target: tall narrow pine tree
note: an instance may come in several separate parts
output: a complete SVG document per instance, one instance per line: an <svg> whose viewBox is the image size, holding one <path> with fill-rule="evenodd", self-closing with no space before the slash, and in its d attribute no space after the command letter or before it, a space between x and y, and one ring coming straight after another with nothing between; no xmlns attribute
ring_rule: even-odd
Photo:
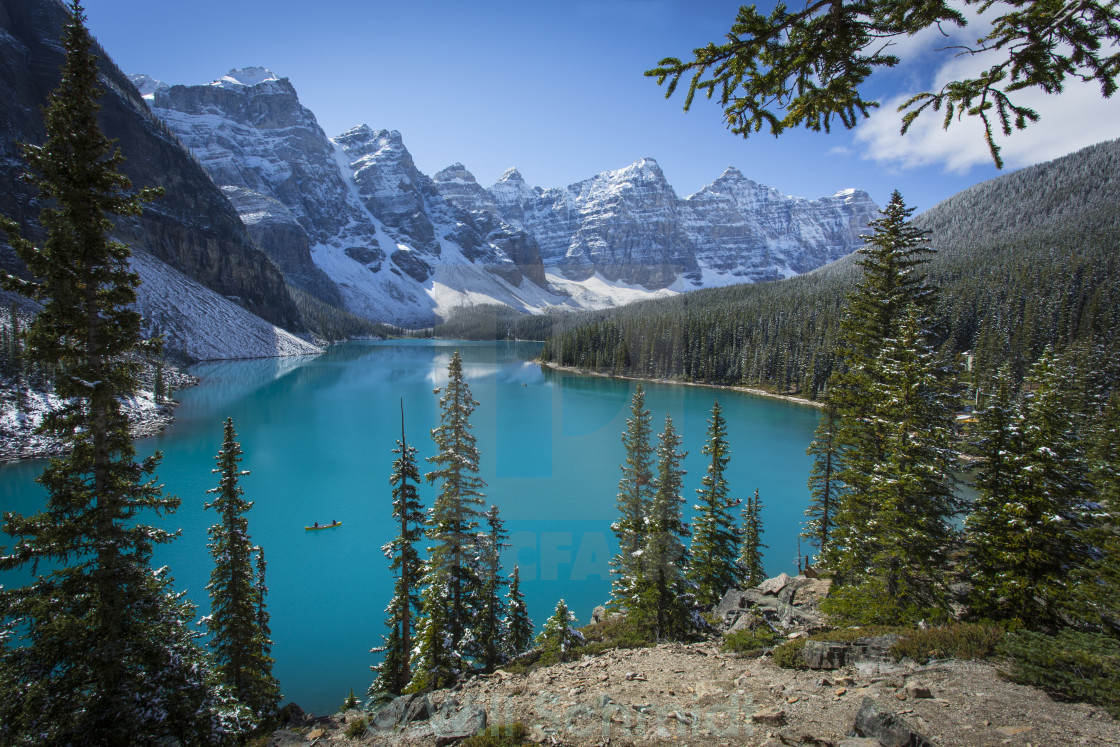
<svg viewBox="0 0 1120 747"><path fill-rule="evenodd" d="M619 483L617 501L619 519L611 526L619 542L619 554L611 561L612 583L612 606L628 609L633 603L641 562L639 553L644 543L645 525L653 491L653 455L650 443L651 429L650 412L645 409L645 397L642 385L638 383L632 396L631 415L627 420L627 428L622 437L625 453L625 461L621 466L622 476Z"/></svg>
<svg viewBox="0 0 1120 747"><path fill-rule="evenodd" d="M715 605L729 589L739 586L742 582L742 572L736 561L739 550L739 537L730 511L740 505L739 499L730 499L725 474L730 458L730 449L726 439L726 423L718 400L713 403L711 416L708 420L707 440L701 452L710 459L698 493L699 504L694 507L697 512L693 525L690 565L687 576L697 587L697 603L705 608Z"/></svg>
<svg viewBox="0 0 1120 747"><path fill-rule="evenodd" d="M813 459L808 485L810 490L810 504L804 513L807 518L804 530L800 536L815 544L820 552L826 552L833 519L842 489L838 473L838 448L836 433L838 424L835 404L826 398L825 405L813 439L806 451Z"/></svg>
<svg viewBox="0 0 1120 747"><path fill-rule="evenodd" d="M761 550L768 547L761 542L761 537L764 532L761 517L762 505L757 488L753 495L749 497L742 511L741 548L739 559L739 565L742 570L744 586L753 587L763 582L766 578Z"/></svg>
<svg viewBox="0 0 1120 747"><path fill-rule="evenodd" d="M370 667L377 674L368 691L372 695L380 691L401 694L412 680L411 659L415 621L420 609L420 597L419 590L422 566L417 548L423 530L424 516L418 493L419 475L416 458L417 448L408 445L405 433L402 400L401 407L401 437L392 453L398 455L393 464L390 482L392 486L392 515L399 532L394 539L382 547L382 551L390 561L390 569L396 576L393 596L386 610L388 616L385 623L390 631L383 644L371 651L385 653L381 664Z"/></svg>
<svg viewBox="0 0 1120 747"><path fill-rule="evenodd" d="M479 567L482 573L482 582L480 602L474 629L475 636L478 640L478 663L486 672L491 672L505 661L507 649L506 639L509 632L505 629L506 611L501 592L506 583L501 571L501 550L506 547L508 537L496 506L492 505L486 515L487 532L479 535L480 557Z"/></svg>
<svg viewBox="0 0 1120 747"><path fill-rule="evenodd" d="M207 490L215 498L204 507L218 512L219 521L209 528L209 548L215 563L208 587L211 603L211 613L205 620L211 636L209 643L218 672L239 702L248 707L257 720L275 711L280 696L279 685L271 673L273 660L266 652L271 646L260 624L264 589L254 574L253 563L254 548L249 534L246 514L254 504L244 499L239 480L250 472L238 469L243 455L231 417L224 422L223 444L216 458L217 467L212 471L220 477L218 487Z"/></svg>
<svg viewBox="0 0 1120 747"><path fill-rule="evenodd" d="M173 591L170 575L151 566L153 547L172 540L173 534L143 523L143 516L172 514L180 500L164 494L152 475L160 455L137 462L121 400L137 392L136 362L152 349L140 339L140 317L132 307L139 278L128 269L129 247L108 239L115 217L135 217L146 194L136 195L117 168L123 158L98 126L98 66L81 3L73 0L63 42L66 56L61 79L45 110L46 143L24 148L29 180L38 188L47 240L41 248L22 238L14 221L3 220L8 240L38 282L6 278L6 286L42 301L43 308L25 334L27 361L55 372L54 391L66 405L46 417L42 428L65 442L67 453L52 460L38 480L47 493L45 510L31 516L7 514L3 529L17 541L0 556L0 570L31 568L39 572L26 586L0 589L0 625L17 643L0 647L0 672L7 681L0 695L0 741L48 744L139 744L169 738L185 743L209 743L237 730L237 709L208 683L209 672L191 626L194 609Z"/></svg>
<svg viewBox="0 0 1120 747"><path fill-rule="evenodd" d="M507 595L507 614L505 626L507 633L507 647L510 656L516 656L526 651L532 642L533 638L533 626L529 616L523 594L520 589L520 577L519 568L515 566L512 573Z"/></svg>
<svg viewBox="0 0 1120 747"><path fill-rule="evenodd" d="M477 643L477 639L466 640L476 614L481 584L477 560L477 530L484 498L485 483L479 476L479 455L469 419L478 404L463 377L461 356L456 350L448 366L448 380L440 400L440 425L431 432L439 453L427 460L437 468L425 475L426 480L440 486L427 523L427 535L431 542L424 580L422 633L419 643L420 662L411 689L435 689L449 684L464 665L463 658L476 652L464 649Z"/></svg>
<svg viewBox="0 0 1120 747"><path fill-rule="evenodd" d="M685 570L688 560L683 538L688 536L688 528L682 517L682 483L685 472L680 465L687 453L677 451L682 438L676 433L671 416L667 415L657 451L658 461L655 489L649 513L642 554L634 617L656 640L684 638L694 631L691 608L694 597L692 586L685 578Z"/></svg>

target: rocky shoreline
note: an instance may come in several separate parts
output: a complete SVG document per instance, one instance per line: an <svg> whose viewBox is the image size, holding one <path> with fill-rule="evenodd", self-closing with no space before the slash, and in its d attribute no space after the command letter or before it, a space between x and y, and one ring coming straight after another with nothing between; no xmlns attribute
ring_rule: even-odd
<svg viewBox="0 0 1120 747"><path fill-rule="evenodd" d="M730 391L790 402L796 404L819 408L823 408L823 403L805 398L792 395L788 395L750 387L681 381L672 379L654 378L609 374L571 366L561 366L538 359L534 361L543 368L586 376L645 382L678 386L685 386Z"/></svg>

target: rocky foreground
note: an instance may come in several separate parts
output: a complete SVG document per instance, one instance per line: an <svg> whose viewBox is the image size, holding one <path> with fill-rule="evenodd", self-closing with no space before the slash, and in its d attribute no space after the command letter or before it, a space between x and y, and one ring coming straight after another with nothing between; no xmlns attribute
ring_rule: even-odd
<svg viewBox="0 0 1120 747"><path fill-rule="evenodd" d="M297 715L268 741L268 745L385 745L393 747L452 744L472 734L519 722L527 727L526 741L548 745L719 745L849 747L906 747L970 745L1120 745L1120 723L1101 708L1055 701L1039 690L1006 682L994 663L948 660L921 665L911 661L893 662L874 644L819 647L811 662L815 670L780 669L770 657L744 658L722 649L719 640L684 645L674 643L641 649L617 649L520 674L503 671L474 677L452 689L402 697L371 712L356 709L320 718ZM748 615L810 623L822 581L783 578L771 580L757 589L730 593L717 610L728 626L741 625Z"/></svg>

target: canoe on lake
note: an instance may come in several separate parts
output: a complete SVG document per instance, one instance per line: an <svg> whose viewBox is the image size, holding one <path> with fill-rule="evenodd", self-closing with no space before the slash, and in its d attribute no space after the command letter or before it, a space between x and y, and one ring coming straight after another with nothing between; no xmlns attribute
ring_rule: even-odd
<svg viewBox="0 0 1120 747"><path fill-rule="evenodd" d="M311 531L316 530L322 529L333 528L341 525L342 521L334 521L328 524L323 524L321 525L317 523L311 526L305 526L305 530Z"/></svg>

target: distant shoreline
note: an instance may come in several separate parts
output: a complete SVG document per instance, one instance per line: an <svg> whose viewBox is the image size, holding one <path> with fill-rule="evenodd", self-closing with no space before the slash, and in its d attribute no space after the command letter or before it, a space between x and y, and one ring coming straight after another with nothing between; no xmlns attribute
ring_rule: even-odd
<svg viewBox="0 0 1120 747"><path fill-rule="evenodd" d="M767 398L781 400L800 405L813 407L819 409L824 407L823 403L791 395L784 395L750 387L681 381L669 379L663 379L621 375L598 372L571 366L562 366L536 359L534 362L544 368L587 376L646 382L678 386L686 386L707 388L744 393Z"/></svg>

